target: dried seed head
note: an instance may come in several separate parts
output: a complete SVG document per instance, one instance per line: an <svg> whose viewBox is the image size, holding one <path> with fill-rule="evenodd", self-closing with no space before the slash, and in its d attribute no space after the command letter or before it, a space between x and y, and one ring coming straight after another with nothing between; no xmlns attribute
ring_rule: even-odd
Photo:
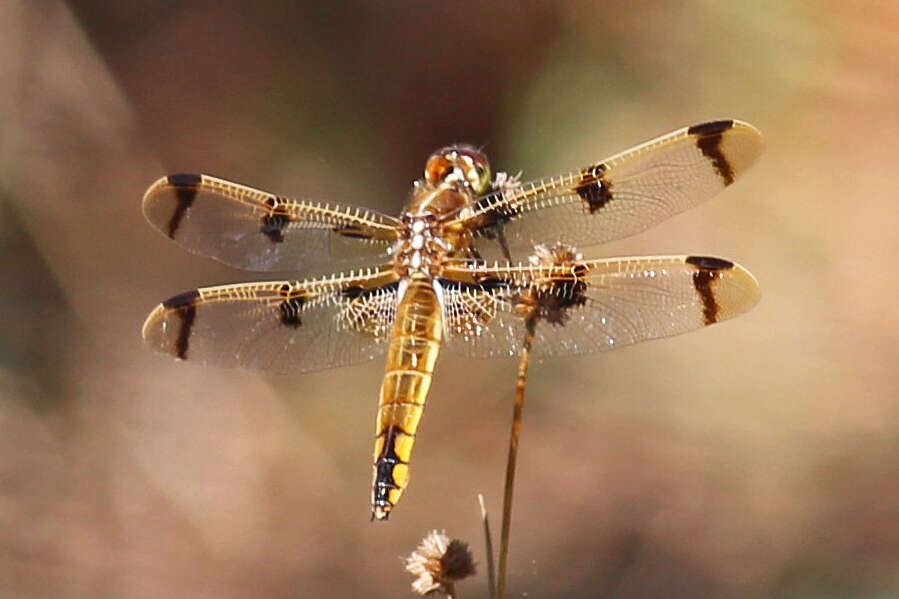
<svg viewBox="0 0 899 599"><path fill-rule="evenodd" d="M555 245L541 244L534 246L534 254L528 257L529 262L535 266L556 266L568 264L582 259L582 255L578 252L574 246L568 245L561 242L556 242Z"/></svg>
<svg viewBox="0 0 899 599"><path fill-rule="evenodd" d="M446 534L435 530L425 536L419 546L406 560L406 569L418 578L411 584L414 592L424 595L438 590L451 595L454 582L475 574L473 558L466 543L455 539L450 539Z"/></svg>

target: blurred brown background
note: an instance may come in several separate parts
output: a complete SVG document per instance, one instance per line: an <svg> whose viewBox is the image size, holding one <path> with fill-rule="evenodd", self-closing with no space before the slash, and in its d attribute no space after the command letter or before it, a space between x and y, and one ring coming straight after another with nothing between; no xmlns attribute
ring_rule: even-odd
<svg viewBox="0 0 899 599"><path fill-rule="evenodd" d="M254 278L187 253L150 229L140 214L141 193L160 174L205 171L281 193L397 212L430 151L455 140L485 145L496 168L536 177L583 165L677 127L722 116L745 119L764 131L769 148L758 166L718 199L634 238L592 250L593 255L695 253L725 256L748 266L762 283L763 301L748 315L712 329L603 355L547 362L533 370L524 422L510 565L512 597L887 597L899 595L899 308L897 177L899 154L899 6L894 2L453 2L338 3L170 1L128 3L6 0L0 7L0 594L4 597L404 597L410 593L400 560L431 527L466 540L485 563L475 494L483 492L498 525L515 361L477 362L443 354L415 453L412 484L388 525L368 523L371 438L382 362L312 375L278 378L178 364L143 347L138 330L147 312L164 297L196 286ZM487 596L482 576L459 587L463 597Z"/></svg>

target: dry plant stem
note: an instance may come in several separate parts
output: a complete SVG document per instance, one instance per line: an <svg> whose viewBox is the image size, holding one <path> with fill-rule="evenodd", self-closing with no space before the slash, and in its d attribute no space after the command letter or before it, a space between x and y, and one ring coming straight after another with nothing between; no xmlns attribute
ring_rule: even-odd
<svg viewBox="0 0 899 599"><path fill-rule="evenodd" d="M533 342L536 323L536 314L532 311L525 319L525 326L526 330L517 377L512 426L510 436L509 450L506 473L503 508L503 516L500 545L497 588L496 599L504 599L505 593L509 538L511 523L511 512L516 464L528 367L530 350Z"/></svg>
<svg viewBox="0 0 899 599"><path fill-rule="evenodd" d="M482 520L484 528L486 551L488 582L488 597L493 598L496 596L496 572L493 557L493 546L488 517L483 495L479 493L478 500L480 505Z"/></svg>

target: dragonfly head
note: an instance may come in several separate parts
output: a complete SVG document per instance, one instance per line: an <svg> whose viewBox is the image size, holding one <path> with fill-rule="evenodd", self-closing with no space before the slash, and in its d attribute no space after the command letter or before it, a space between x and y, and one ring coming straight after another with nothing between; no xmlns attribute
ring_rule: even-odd
<svg viewBox="0 0 899 599"><path fill-rule="evenodd" d="M435 187L444 184L473 191L477 195L483 194L489 189L491 181L491 173L488 159L485 154L473 146L465 144L459 144L442 148L431 154L427 161L424 174L426 182Z"/></svg>

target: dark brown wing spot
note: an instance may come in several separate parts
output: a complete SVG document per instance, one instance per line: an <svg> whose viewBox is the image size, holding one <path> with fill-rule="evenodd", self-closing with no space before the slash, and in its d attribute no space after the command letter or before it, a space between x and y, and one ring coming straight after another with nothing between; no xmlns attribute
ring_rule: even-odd
<svg viewBox="0 0 899 599"><path fill-rule="evenodd" d="M577 194L587 202L589 212L592 214L604 207L612 198L611 184L604 177L606 166L603 164L598 164L584 169L581 173L581 178L579 184L573 189Z"/></svg>
<svg viewBox="0 0 899 599"><path fill-rule="evenodd" d="M295 297L295 298L284 300L279 306L281 314L280 319L283 325L288 326L293 328L297 328L301 326L302 322L300 314L305 303L305 297Z"/></svg>
<svg viewBox="0 0 899 599"><path fill-rule="evenodd" d="M492 292L498 289L507 288L513 284L510 280L493 277L486 277L479 280L475 283L464 282L446 278L438 278L441 287L468 293L487 292Z"/></svg>
<svg viewBox="0 0 899 599"><path fill-rule="evenodd" d="M726 260L712 257L690 256L684 261L698 269L693 275L693 281L694 287L703 305L703 320L705 325L714 324L717 320L719 308L714 292L713 283L721 271L733 268L734 264Z"/></svg>
<svg viewBox="0 0 899 599"><path fill-rule="evenodd" d="M720 135L725 131L733 127L733 120L718 120L697 124L689 127L688 134L693 135Z"/></svg>
<svg viewBox="0 0 899 599"><path fill-rule="evenodd" d="M354 239L360 239L367 240L372 239L372 235L362 230L359 226L350 224L335 227L333 231L341 236Z"/></svg>
<svg viewBox="0 0 899 599"><path fill-rule="evenodd" d="M339 291L341 296L352 300L361 297L365 298L380 292L384 292L395 291L399 285L398 280L390 283L376 287L370 288L366 288L360 285L347 286Z"/></svg>
<svg viewBox="0 0 899 599"><path fill-rule="evenodd" d="M507 196L502 193L493 193L481 196L474 203L474 212L480 213L474 231L477 236L492 240L496 240L503 255L508 261L512 261L510 249L503 228L506 223L513 220L520 214L520 209L514 205L515 197L514 190Z"/></svg>
<svg viewBox="0 0 899 599"><path fill-rule="evenodd" d="M556 326L564 326L570 317L569 310L575 307L582 306L587 302L586 290L588 285L582 280L585 269L581 270L576 267L573 274L555 278L548 284L533 288L520 295L516 302L529 306L532 310L536 320L542 320Z"/></svg>
<svg viewBox="0 0 899 599"><path fill-rule="evenodd" d="M166 300L162 304L166 309L173 310L179 321L177 336L174 343L174 355L180 359L186 359L192 327L196 317L196 310L195 301L201 296L197 290L193 290L175 296Z"/></svg>
<svg viewBox="0 0 899 599"><path fill-rule="evenodd" d="M366 291L363 287L359 285L351 286L345 288L340 291L340 296L350 299L356 299L362 295Z"/></svg>
<svg viewBox="0 0 899 599"><path fill-rule="evenodd" d="M496 192L481 196L475 200L473 209L476 213L480 213L478 227L491 228L497 225L501 225L514 219L520 212L513 202L516 197L513 189L507 197L502 193Z"/></svg>
<svg viewBox="0 0 899 599"><path fill-rule="evenodd" d="M695 256L688 256L685 261L688 264L696 266L701 269L718 271L733 268L734 264L727 260L713 257Z"/></svg>
<svg viewBox="0 0 899 599"><path fill-rule="evenodd" d="M165 300L162 304L164 307L169 309L180 308L192 304L200 295L198 290L192 290L177 295Z"/></svg>
<svg viewBox="0 0 899 599"><path fill-rule="evenodd" d="M262 222L261 231L272 243L279 243L283 242L283 230L290 221L289 217L285 214L277 213L276 214L266 215L262 217Z"/></svg>
<svg viewBox="0 0 899 599"><path fill-rule="evenodd" d="M196 196L202 181L202 176L194 174L175 174L167 176L167 181L174 189L177 201L177 205L168 223L167 232L168 236L173 239L177 231L184 216L192 204Z"/></svg>
<svg viewBox="0 0 899 599"><path fill-rule="evenodd" d="M196 306L188 306L178 310L177 314L181 321L177 339L175 344L176 356L181 359L186 359L186 356L189 344L189 339L196 315Z"/></svg>
<svg viewBox="0 0 899 599"><path fill-rule="evenodd" d="M723 120L710 122L692 126L688 130L689 134L697 136L696 143L703 155L710 160L716 171L721 177L725 185L729 185L734 182L735 176L732 167L720 147L721 142L724 132L733 127L733 120Z"/></svg>
<svg viewBox="0 0 899 599"><path fill-rule="evenodd" d="M290 216L286 209L286 204L277 197L271 196L265 199L264 205L271 211L262 217L261 222L262 222L260 231L273 243L279 243L283 242L283 231L287 225L291 222Z"/></svg>

